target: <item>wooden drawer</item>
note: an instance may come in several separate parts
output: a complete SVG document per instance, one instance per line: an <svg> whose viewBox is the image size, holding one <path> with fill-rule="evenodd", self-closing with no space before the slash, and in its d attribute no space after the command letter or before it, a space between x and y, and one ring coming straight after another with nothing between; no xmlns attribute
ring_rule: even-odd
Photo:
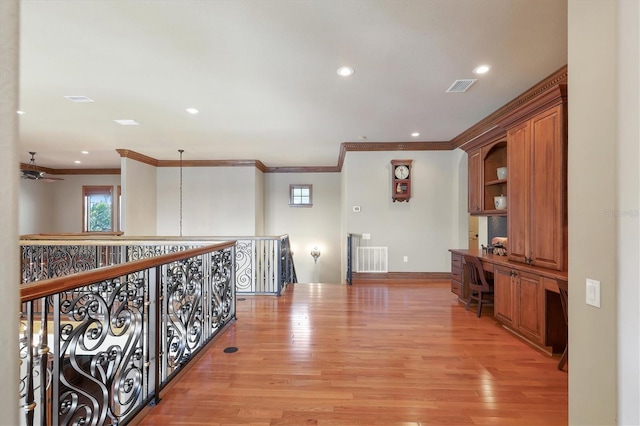
<svg viewBox="0 0 640 426"><path fill-rule="evenodd" d="M455 294L461 299L465 299L468 295L468 288L465 288L465 283L463 269L463 256L459 254L451 253L451 291Z"/></svg>
<svg viewBox="0 0 640 426"><path fill-rule="evenodd" d="M462 256L457 254L452 254L451 262L452 268L453 271L453 268L457 268L461 270L462 268Z"/></svg>
<svg viewBox="0 0 640 426"><path fill-rule="evenodd" d="M462 283L452 280L451 281L451 291L459 297L462 297L463 288Z"/></svg>
<svg viewBox="0 0 640 426"><path fill-rule="evenodd" d="M456 267L452 266L451 273L451 279L458 282L458 283L462 283L463 281L463 271L461 267Z"/></svg>

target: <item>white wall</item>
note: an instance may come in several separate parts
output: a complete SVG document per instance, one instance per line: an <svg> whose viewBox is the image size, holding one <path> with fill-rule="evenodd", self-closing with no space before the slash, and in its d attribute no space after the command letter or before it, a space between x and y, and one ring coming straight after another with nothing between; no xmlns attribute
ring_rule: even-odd
<svg viewBox="0 0 640 426"><path fill-rule="evenodd" d="M405 151L401 152L348 152L343 170L344 188L345 231L358 234L369 233L372 239L362 241L363 245L389 247L389 272L450 272L450 255L447 249L461 245L457 227L461 220L460 214L466 217L467 203L462 205L458 198L459 169L461 161L461 154L453 151ZM391 159L412 159L412 194L410 202L391 202ZM352 211L352 206L361 206L360 214ZM403 256L408 256L408 262L403 262ZM466 226L463 233L466 239Z"/></svg>
<svg viewBox="0 0 640 426"><path fill-rule="evenodd" d="M28 180L20 179L19 186L19 202L18 206L19 218L19 235L42 233L54 233L54 216L52 211L48 206L53 206L54 197L53 184L40 181Z"/></svg>
<svg viewBox="0 0 640 426"><path fill-rule="evenodd" d="M20 234L49 233L82 233L82 215L83 205L82 186L113 186L114 209L117 209L117 187L120 183L120 175L57 175L64 180L52 182L20 180L19 211L19 226ZM114 227L117 223L117 213L114 217Z"/></svg>
<svg viewBox="0 0 640 426"><path fill-rule="evenodd" d="M639 53L640 8L637 1L594 1L570 0L568 4L569 134L568 196L569 206L569 423L583 425L640 424L639 401L639 371L640 299L638 287L639 266L638 199L639 195L638 118L640 114L638 84L640 80ZM587 277L601 281L601 308L585 304L585 281Z"/></svg>
<svg viewBox="0 0 640 426"><path fill-rule="evenodd" d="M254 167L183 167L182 233L185 236L243 236L256 234L257 212L263 207L255 205L261 197L255 195L260 183ZM157 171L157 234L165 236L179 235L180 211L180 168L160 167Z"/></svg>
<svg viewBox="0 0 640 426"><path fill-rule="evenodd" d="M618 248L618 347L618 423L625 425L640 425L640 287L637 282L640 275L640 228L639 224L640 208L640 123L638 119L640 115L640 47L640 1L620 2L618 9L618 59L619 63L618 76L618 148L617 152L618 186L617 209L620 213L617 226Z"/></svg>
<svg viewBox="0 0 640 426"><path fill-rule="evenodd" d="M46 183L51 190L53 195L53 200L50 206L50 210L53 217L53 233L78 233L83 231L82 216L83 207L82 186L112 186L114 199L113 208L115 209L114 222L114 226L117 226L117 186L120 185L120 175L64 175L60 176L65 181L58 181L51 183Z"/></svg>
<svg viewBox="0 0 640 426"><path fill-rule="evenodd" d="M341 248L346 242L346 236L342 237L340 230L340 173L270 173L265 175L265 230L268 235L276 235L289 234L293 250L298 282L313 282L340 283L345 282L341 273ZM289 184L313 184L313 207L289 207ZM315 264L309 252L317 245L322 253Z"/></svg>
<svg viewBox="0 0 640 426"><path fill-rule="evenodd" d="M3 424L12 425L18 424L19 415L25 411L19 407L17 387L19 366L17 332L19 325L19 269L20 259L17 245L18 239L18 178L19 174L18 165L18 120L16 112L18 108L19 78L19 4L17 0L5 0L0 2L0 150L0 201L4 207L0 211L0 283L0 310L3 315L3 322L0 328L0 338L5 356L0 364L0 381L3 385L0 389L0 410Z"/></svg>
<svg viewBox="0 0 640 426"><path fill-rule="evenodd" d="M156 235L156 225L157 219L155 211L156 207L156 167L131 159L122 157L121 162L122 190L122 218L121 229L127 236L152 236Z"/></svg>

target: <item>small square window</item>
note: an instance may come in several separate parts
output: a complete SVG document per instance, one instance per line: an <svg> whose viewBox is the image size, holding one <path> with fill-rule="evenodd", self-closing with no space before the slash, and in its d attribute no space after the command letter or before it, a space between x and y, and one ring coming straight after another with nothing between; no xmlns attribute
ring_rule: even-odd
<svg viewBox="0 0 640 426"><path fill-rule="evenodd" d="M294 185L290 185L290 192L289 205L293 207L312 207L312 185L308 184L296 184Z"/></svg>

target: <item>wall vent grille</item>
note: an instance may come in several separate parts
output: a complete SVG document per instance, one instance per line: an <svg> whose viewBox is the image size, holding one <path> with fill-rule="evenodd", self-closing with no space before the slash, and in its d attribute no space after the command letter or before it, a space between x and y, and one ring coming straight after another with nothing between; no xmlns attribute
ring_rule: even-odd
<svg viewBox="0 0 640 426"><path fill-rule="evenodd" d="M358 247L356 260L355 271L358 272L379 272L384 273L388 272L388 247Z"/></svg>
<svg viewBox="0 0 640 426"><path fill-rule="evenodd" d="M465 92L478 80L476 79L460 79L462 80L457 80L445 91L448 93L460 93Z"/></svg>

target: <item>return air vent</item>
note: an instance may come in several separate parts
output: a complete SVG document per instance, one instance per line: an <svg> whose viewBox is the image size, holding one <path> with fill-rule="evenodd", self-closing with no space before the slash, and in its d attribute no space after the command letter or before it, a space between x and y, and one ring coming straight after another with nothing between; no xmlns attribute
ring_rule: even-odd
<svg viewBox="0 0 640 426"><path fill-rule="evenodd" d="M457 80L445 91L448 93L460 93L465 92L478 80L476 79L460 79L462 80Z"/></svg>
<svg viewBox="0 0 640 426"><path fill-rule="evenodd" d="M388 247L358 247L356 256L355 269L356 272L388 272Z"/></svg>

